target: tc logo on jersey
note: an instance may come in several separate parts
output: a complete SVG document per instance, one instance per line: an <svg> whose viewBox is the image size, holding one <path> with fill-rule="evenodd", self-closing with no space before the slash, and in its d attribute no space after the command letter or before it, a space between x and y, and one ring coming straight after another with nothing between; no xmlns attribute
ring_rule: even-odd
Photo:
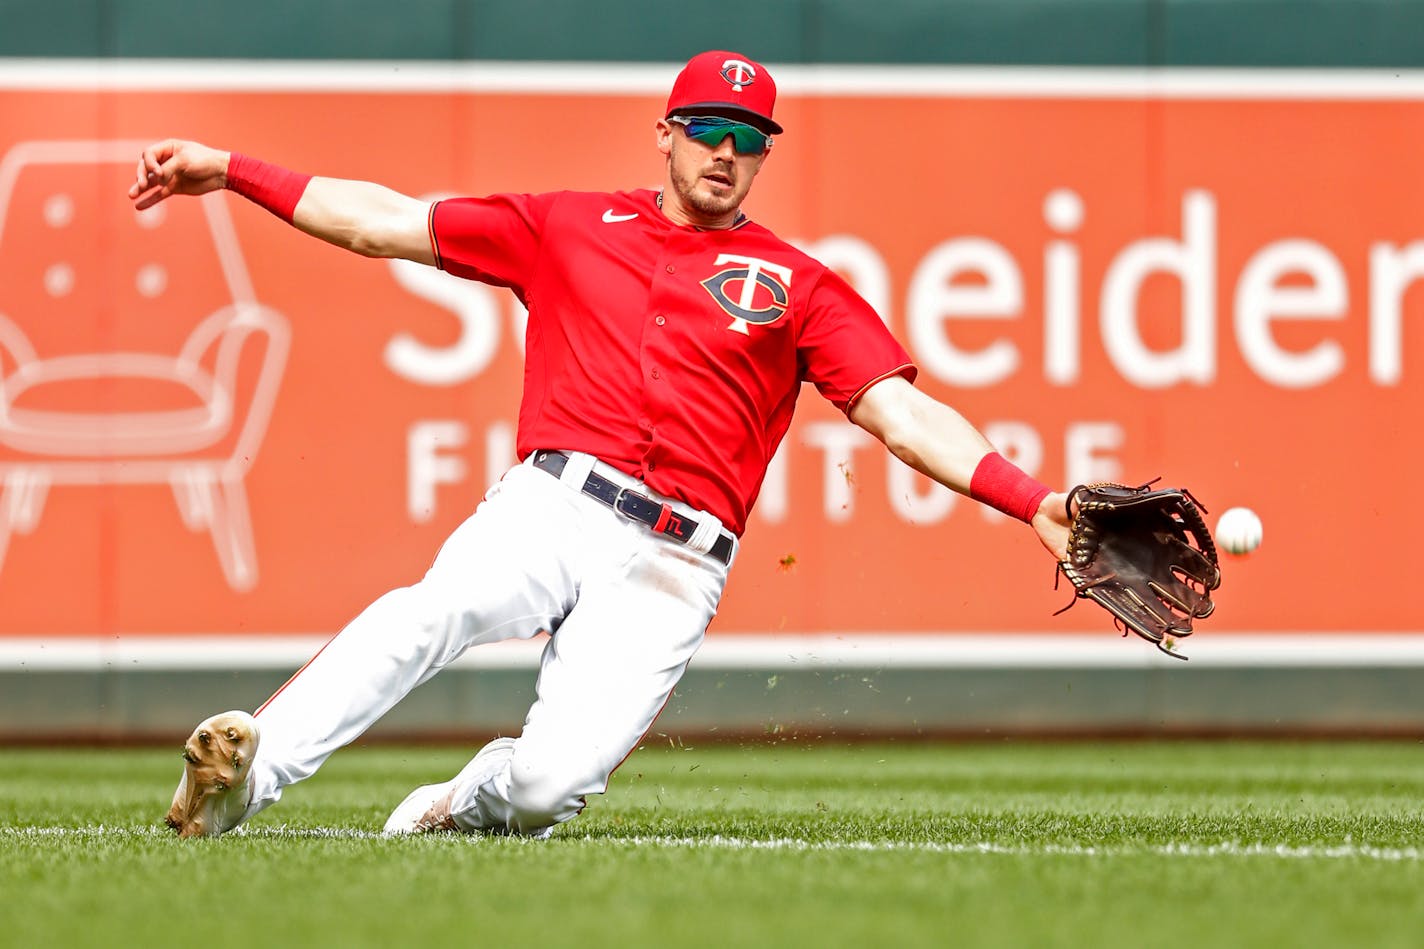
<svg viewBox="0 0 1424 949"><path fill-rule="evenodd" d="M723 62L720 74L725 81L732 85L734 92L742 92L744 87L754 83L756 76L756 68L749 63L736 59L729 59Z"/></svg>
<svg viewBox="0 0 1424 949"><path fill-rule="evenodd" d="M729 254L718 254L713 266L736 265L721 270L701 283L721 307L734 318L728 329L749 336L748 324L768 325L781 318L787 310L792 270L758 258Z"/></svg>

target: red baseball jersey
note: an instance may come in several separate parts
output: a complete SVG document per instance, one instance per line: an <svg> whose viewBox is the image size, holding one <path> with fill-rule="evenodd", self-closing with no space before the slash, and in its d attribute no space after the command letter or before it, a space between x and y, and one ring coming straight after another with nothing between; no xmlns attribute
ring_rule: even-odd
<svg viewBox="0 0 1424 949"><path fill-rule="evenodd" d="M521 459L540 447L586 451L662 493L719 516L727 528L740 535L773 455L788 428L801 382L808 381L844 412L869 386L891 375L916 376L908 355L868 304L837 274L746 218L728 230L708 230L676 225L663 215L653 190L611 193L559 193L448 199L432 205L429 228L438 266L452 274L512 289L528 309L524 390L516 444Z"/></svg>

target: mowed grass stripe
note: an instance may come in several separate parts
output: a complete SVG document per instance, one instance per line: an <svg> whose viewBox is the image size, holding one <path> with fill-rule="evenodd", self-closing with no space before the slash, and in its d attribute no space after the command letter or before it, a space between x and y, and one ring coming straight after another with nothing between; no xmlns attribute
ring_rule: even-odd
<svg viewBox="0 0 1424 949"><path fill-rule="evenodd" d="M1418 742L999 744L823 744L789 741L692 748L671 742L635 753L584 813L549 840L445 836L392 839L378 834L390 809L415 785L448 778L469 759L471 747L349 748L240 832L217 840L178 841L160 822L182 768L176 746L160 750L0 749L0 949L186 945L196 939L260 939L267 948L528 945L575 949L652 946L903 947L1110 949L1347 945L1417 949L1424 926L1424 812L1424 745Z"/></svg>
<svg viewBox="0 0 1424 949"><path fill-rule="evenodd" d="M811 840L795 838L759 839L718 835L696 837L591 835L561 834L545 845L556 846L561 842L630 847L702 848L740 850L841 851L875 853L898 852L953 854L991 854L1024 856L1110 857L1149 854L1183 858L1264 857L1298 860L1328 860L1351 859L1393 862L1417 862L1424 858L1424 852L1416 848L1396 848L1349 844L1326 846L1305 846L1266 842L1245 843L1228 841L1212 844L1180 842L1157 845L1080 846L1048 843L1009 845L987 841L971 842L880 840ZM110 827L99 825L88 827L47 826L0 829L0 839L32 840L39 838L81 839L92 838L144 841L172 839L172 831L155 827ZM281 842L303 840L392 840L381 833L348 828L277 827L238 831L233 837Z"/></svg>

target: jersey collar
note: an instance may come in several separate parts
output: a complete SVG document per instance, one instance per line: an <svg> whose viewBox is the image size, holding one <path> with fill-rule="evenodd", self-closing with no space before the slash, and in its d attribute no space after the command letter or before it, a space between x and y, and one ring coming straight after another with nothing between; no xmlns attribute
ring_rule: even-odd
<svg viewBox="0 0 1424 949"><path fill-rule="evenodd" d="M737 215L732 225L725 229L714 229L717 230L730 230L739 228L750 220L745 213L738 209ZM661 211L663 207L663 191L659 190L656 195L656 206ZM704 231L715 230L694 225L690 226L697 231Z"/></svg>

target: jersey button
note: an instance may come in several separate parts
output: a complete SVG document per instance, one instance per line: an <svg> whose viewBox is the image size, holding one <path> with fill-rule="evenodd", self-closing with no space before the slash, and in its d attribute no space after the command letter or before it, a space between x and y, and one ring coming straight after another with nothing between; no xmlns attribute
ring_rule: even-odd
<svg viewBox="0 0 1424 949"><path fill-rule="evenodd" d="M666 321L665 317L663 315L659 315L655 317L655 324L660 327L665 325Z"/></svg>
<svg viewBox="0 0 1424 949"><path fill-rule="evenodd" d="M665 267L667 273L672 274L676 272L675 265L670 264Z"/></svg>
<svg viewBox="0 0 1424 949"><path fill-rule="evenodd" d="M660 379L660 371L656 368L651 371L651 376L654 380Z"/></svg>

